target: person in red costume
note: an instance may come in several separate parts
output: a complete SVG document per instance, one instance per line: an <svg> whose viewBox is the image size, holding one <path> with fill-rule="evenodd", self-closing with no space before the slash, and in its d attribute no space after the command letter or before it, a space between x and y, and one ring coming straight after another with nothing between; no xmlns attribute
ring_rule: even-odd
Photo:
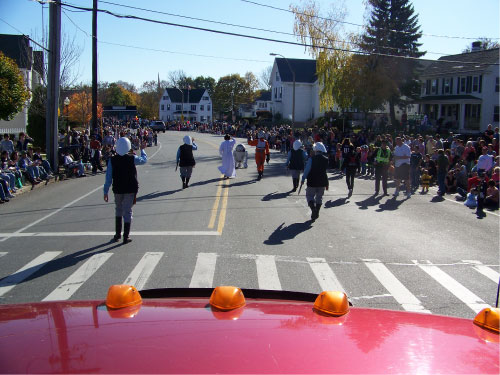
<svg viewBox="0 0 500 375"><path fill-rule="evenodd" d="M258 176L257 180L260 180L262 178L264 170L264 162L269 163L270 157L269 144L265 138L265 134L263 131L259 131L257 140L252 139L248 141L248 145L252 146L256 146L255 158L257 166Z"/></svg>

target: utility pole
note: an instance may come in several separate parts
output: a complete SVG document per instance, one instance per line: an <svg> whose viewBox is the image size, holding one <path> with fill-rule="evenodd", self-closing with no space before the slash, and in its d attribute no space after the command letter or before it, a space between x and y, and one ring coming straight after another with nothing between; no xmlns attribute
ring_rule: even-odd
<svg viewBox="0 0 500 375"><path fill-rule="evenodd" d="M97 77L97 12L98 2L97 0L93 0L92 23L92 130L91 134L95 133L98 127L97 116L97 100L98 102L97 93L97 84L98 86Z"/></svg>
<svg viewBox="0 0 500 375"><path fill-rule="evenodd" d="M46 149L47 157L54 171L57 172L58 168L58 116L60 88L60 57L61 35L61 9L60 0L52 0L49 6L49 41L48 64L47 104L46 111Z"/></svg>

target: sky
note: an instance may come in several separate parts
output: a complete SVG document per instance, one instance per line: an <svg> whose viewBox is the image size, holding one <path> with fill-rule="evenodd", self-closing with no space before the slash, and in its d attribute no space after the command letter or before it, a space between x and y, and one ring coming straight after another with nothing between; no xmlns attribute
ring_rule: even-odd
<svg viewBox="0 0 500 375"><path fill-rule="evenodd" d="M229 74L252 72L258 77L264 69L272 65L274 58L269 53L277 53L289 58L311 58L304 47L250 39L128 19L120 19L106 14L98 13L98 80L110 82L123 81L132 83L138 88L146 81L161 79L166 80L170 71L182 70L189 76L210 76L216 79ZM290 13L257 5L243 0L99 0L98 7L123 15L131 15L185 25L289 41L298 41L293 35L286 35L184 18L190 17L293 34L294 15ZM421 50L429 52L423 58L436 59L444 55L461 53L477 37L499 38L499 0L414 0L413 5L423 33ZM42 44L43 29L48 27L49 13L48 7L32 0L0 0L0 34L25 34ZM63 7L62 20L63 33L72 38L82 51L80 62L75 68L79 72L78 82L91 83L91 64L92 53L91 38L92 20L91 13ZM365 0L339 0L335 1L317 0L325 15L333 3L345 5L347 13L345 21L361 25L366 23ZM300 0L252 0L253 2L286 9L292 4L301 5ZM68 4L91 8L93 0L62 0ZM109 3L138 7L164 13L156 13L118 6ZM348 31L361 32L361 27L345 25Z"/></svg>

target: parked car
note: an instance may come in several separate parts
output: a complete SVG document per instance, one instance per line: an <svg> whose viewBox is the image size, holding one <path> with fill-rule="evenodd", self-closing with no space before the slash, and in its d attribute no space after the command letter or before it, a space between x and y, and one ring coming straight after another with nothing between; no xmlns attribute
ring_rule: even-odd
<svg viewBox="0 0 500 375"><path fill-rule="evenodd" d="M252 373L257 374L280 373L428 373L465 373L474 374L499 373L499 358L498 309L486 308L472 320L419 313L351 307L344 292L324 292L319 295L305 293L247 289L225 286L214 289L193 288L154 289L139 291L130 285L115 285L110 288L106 300L42 302L0 306L0 373Z"/></svg>
<svg viewBox="0 0 500 375"><path fill-rule="evenodd" d="M162 121L153 121L150 125L151 129L157 131L161 131L165 132L166 130L166 126L164 122Z"/></svg>

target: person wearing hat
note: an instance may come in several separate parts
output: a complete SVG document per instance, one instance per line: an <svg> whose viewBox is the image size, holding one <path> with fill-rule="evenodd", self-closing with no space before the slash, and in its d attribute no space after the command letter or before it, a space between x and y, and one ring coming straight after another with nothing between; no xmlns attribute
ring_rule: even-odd
<svg viewBox="0 0 500 375"><path fill-rule="evenodd" d="M306 152L302 148L302 142L299 140L295 140L293 144L293 148L288 152L288 158L287 156L286 166L291 172L292 179L293 183L293 187L292 192L296 191L299 185L300 174L304 169L305 163L308 157Z"/></svg>
<svg viewBox="0 0 500 375"><path fill-rule="evenodd" d="M198 148L194 142L194 138L187 135L183 137L183 144L178 149L176 159L177 164L180 168L180 176L183 184L182 187L184 189L189 187L189 181L191 177L193 168L196 164L193 154L193 150L197 150Z"/></svg>
<svg viewBox="0 0 500 375"><path fill-rule="evenodd" d="M112 240L116 242L120 240L122 227L122 217L124 222L123 239L124 244L132 241L129 236L132 218L132 207L135 201L139 186L137 176L136 165L141 165L147 163L147 155L144 149L146 146L145 142L141 144L141 157L129 153L131 147L131 143L129 139L125 137L120 137L116 143L116 155L110 158L108 162L104 187L104 201L108 203L108 192L111 185L115 198L115 235Z"/></svg>
<svg viewBox="0 0 500 375"><path fill-rule="evenodd" d="M328 176L327 178L328 159L326 147L321 142L317 142L313 146L314 155L307 161L301 183L302 185L307 178L306 199L312 212L311 217L312 222L319 217L319 213L322 203L322 199L325 189L328 190L329 186Z"/></svg>
<svg viewBox="0 0 500 375"><path fill-rule="evenodd" d="M259 131L257 140L252 139L247 142L250 146L256 146L255 159L257 166L258 176L257 180L261 180L264 170L264 162L269 163L270 158L269 143L265 138L265 134L263 131Z"/></svg>

